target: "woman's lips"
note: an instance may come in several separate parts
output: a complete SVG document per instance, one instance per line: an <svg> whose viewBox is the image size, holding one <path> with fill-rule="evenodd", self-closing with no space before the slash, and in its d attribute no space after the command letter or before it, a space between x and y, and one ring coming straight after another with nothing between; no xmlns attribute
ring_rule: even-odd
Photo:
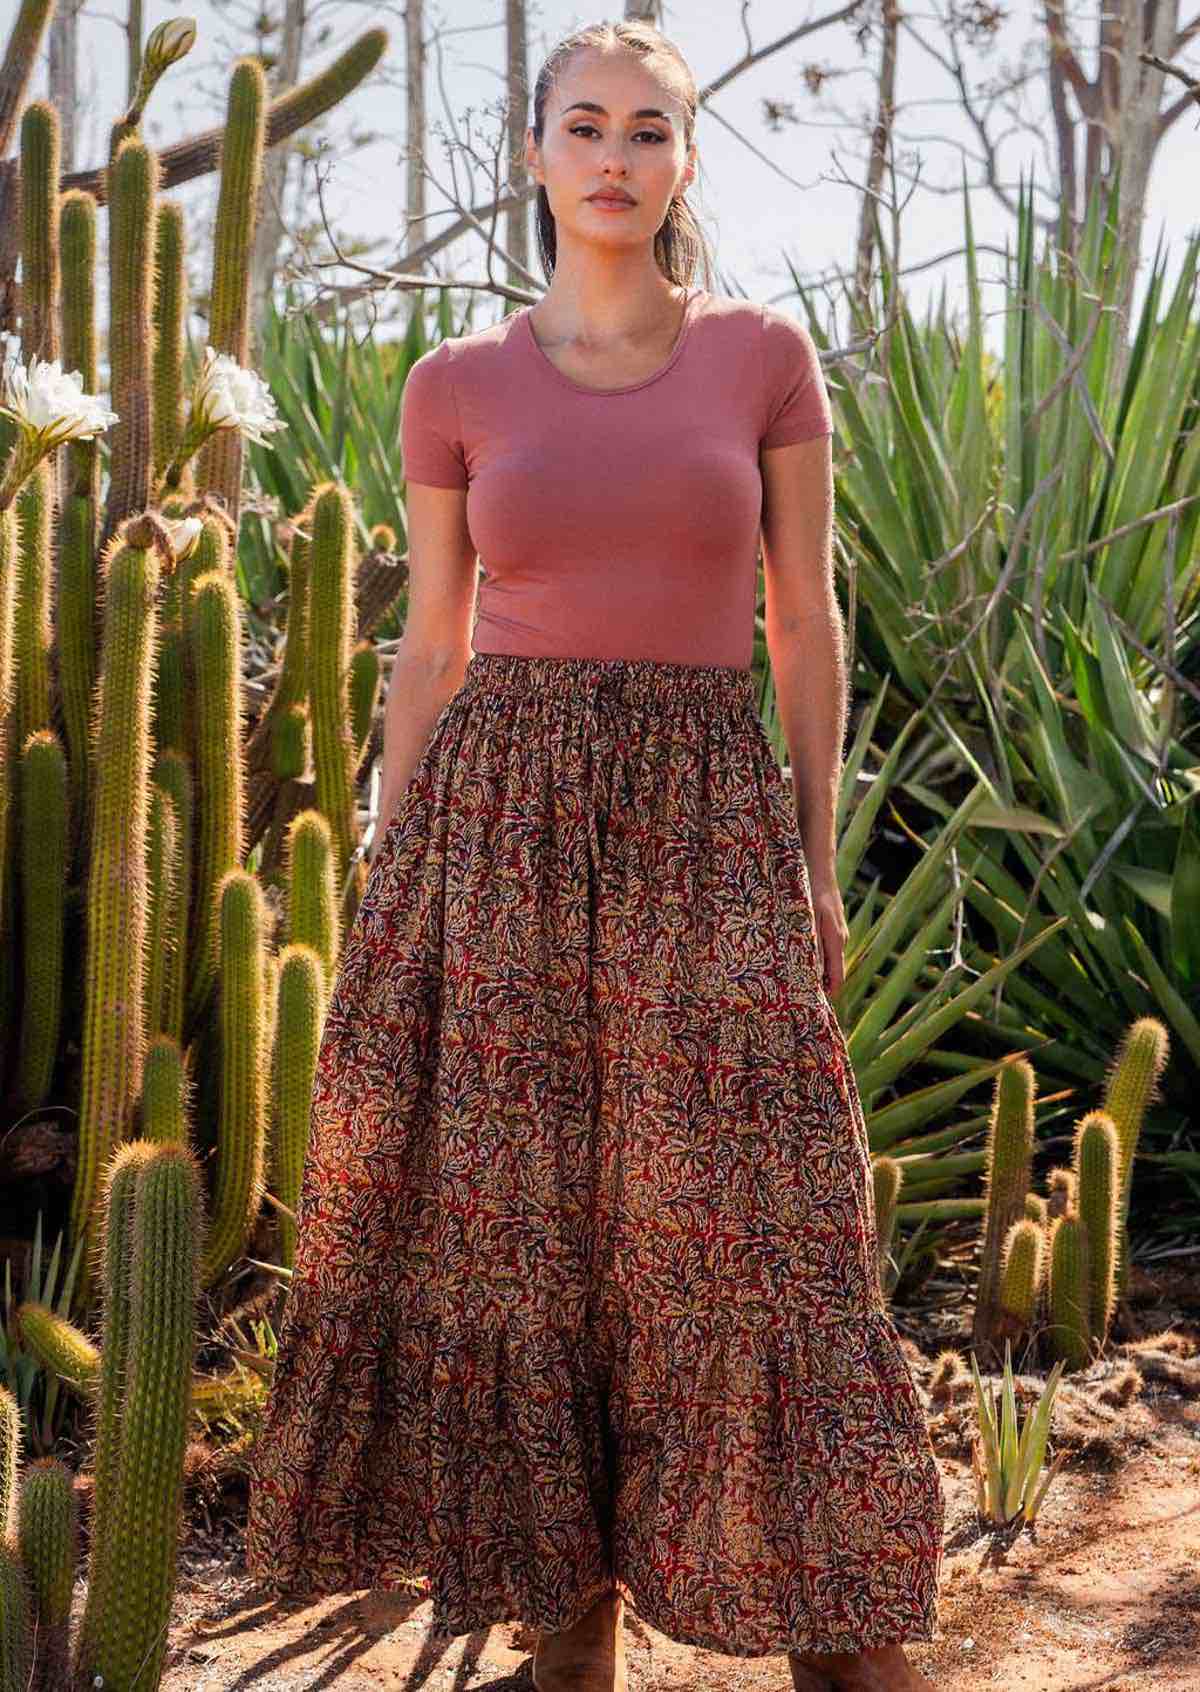
<svg viewBox="0 0 1200 1692"><path fill-rule="evenodd" d="M610 198L602 196L590 196L589 202L604 209L612 211L619 211L632 209L634 203L630 200L617 198Z"/></svg>

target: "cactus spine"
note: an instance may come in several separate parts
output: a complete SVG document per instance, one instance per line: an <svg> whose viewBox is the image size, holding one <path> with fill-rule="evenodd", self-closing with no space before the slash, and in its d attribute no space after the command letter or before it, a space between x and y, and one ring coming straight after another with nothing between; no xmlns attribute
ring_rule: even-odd
<svg viewBox="0 0 1200 1692"><path fill-rule="evenodd" d="M244 59L237 62L231 79L221 154L220 186L214 235L209 342L219 352L230 354L243 366L249 360L249 309L253 242L266 133L267 89L264 69L258 60ZM221 430L200 450L196 485L221 496L236 523L239 514L243 448L240 430Z"/></svg>
<svg viewBox="0 0 1200 1692"><path fill-rule="evenodd" d="M158 171L157 158L141 140L132 136L121 144L109 168L109 268L111 307L109 341L113 410L120 416L110 433L110 485L102 540L106 543L123 519L146 510L151 498L152 450L153 242Z"/></svg>
<svg viewBox="0 0 1200 1692"><path fill-rule="evenodd" d="M1032 1171L1035 1077L1031 1064L1022 1059L1004 1064L997 1074L987 1141L985 1187L986 1212L972 1337L973 1345L981 1361L992 1361L999 1349L1001 1254L1010 1227L1023 1216Z"/></svg>
<svg viewBox="0 0 1200 1692"><path fill-rule="evenodd" d="M64 894L67 883L68 810L66 758L55 731L46 728L31 735L22 749L20 779L22 820L20 826L24 981L18 1087L23 1104L31 1108L42 1103L50 1089L60 1037L63 968Z"/></svg>
<svg viewBox="0 0 1200 1692"><path fill-rule="evenodd" d="M52 105L41 100L30 103L23 114L21 129L22 292L22 355L27 364L33 355L49 362L59 358L59 312L60 282L59 211L60 130L58 113Z"/></svg>

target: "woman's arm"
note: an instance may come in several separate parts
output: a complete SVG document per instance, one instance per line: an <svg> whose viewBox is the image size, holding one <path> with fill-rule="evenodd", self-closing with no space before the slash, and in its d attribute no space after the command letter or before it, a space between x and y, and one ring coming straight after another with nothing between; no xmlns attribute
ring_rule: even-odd
<svg viewBox="0 0 1200 1692"><path fill-rule="evenodd" d="M466 490L410 482L406 488L409 575L408 612L404 631L392 663L385 706L383 765L379 815L368 860L373 861L396 805L416 770L442 709L461 684L471 653L471 635L478 576L477 556L466 523Z"/></svg>
<svg viewBox="0 0 1200 1692"><path fill-rule="evenodd" d="M832 555L834 494L831 435L821 436L762 451L763 501L762 539L766 596L766 637L779 710L789 751L796 802L824 966L824 985L830 996L838 991L844 976L844 946L849 935L836 878L835 814L842 770L848 691L844 651L845 630L835 591Z"/></svg>

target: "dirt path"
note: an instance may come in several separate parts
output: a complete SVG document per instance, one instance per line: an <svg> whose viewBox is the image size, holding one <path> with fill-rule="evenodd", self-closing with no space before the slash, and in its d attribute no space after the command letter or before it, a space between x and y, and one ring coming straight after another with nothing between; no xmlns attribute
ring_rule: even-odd
<svg viewBox="0 0 1200 1692"><path fill-rule="evenodd" d="M931 1429L947 1487L946 1547L938 1639L909 1647L910 1658L945 1692L991 1687L1036 1692L1200 1692L1200 1399L1141 1372L1130 1385L1138 1350L1131 1347L1076 1386L1061 1386L1054 1416L1056 1449L1073 1448L1073 1456L1052 1483L1037 1522L1003 1550L979 1531L968 1451L975 1404L958 1393L931 1414ZM165 1692L300 1692L329 1687L339 1692L462 1692L528 1690L533 1635L520 1624L503 1625L432 1648L426 1640L430 1606L387 1593L278 1601L259 1594L243 1575L237 1536L223 1554L205 1557L197 1545L183 1553ZM783 1658L737 1659L681 1647L629 1614L627 1640L632 1692L790 1692L790 1678ZM1185 1360L1196 1347L1189 1338L1173 1354ZM931 1366L919 1360L923 1386Z"/></svg>

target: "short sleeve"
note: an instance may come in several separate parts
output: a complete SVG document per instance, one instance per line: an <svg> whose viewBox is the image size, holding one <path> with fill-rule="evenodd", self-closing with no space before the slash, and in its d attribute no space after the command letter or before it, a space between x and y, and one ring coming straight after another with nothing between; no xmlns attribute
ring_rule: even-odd
<svg viewBox="0 0 1200 1692"><path fill-rule="evenodd" d="M762 336L764 383L764 423L759 445L767 449L833 433L832 411L815 341L807 328L790 315L764 305L762 313Z"/></svg>
<svg viewBox="0 0 1200 1692"><path fill-rule="evenodd" d="M444 340L412 364L405 381L401 412L401 471L405 481L446 487L467 488L469 479L452 374L450 344Z"/></svg>

